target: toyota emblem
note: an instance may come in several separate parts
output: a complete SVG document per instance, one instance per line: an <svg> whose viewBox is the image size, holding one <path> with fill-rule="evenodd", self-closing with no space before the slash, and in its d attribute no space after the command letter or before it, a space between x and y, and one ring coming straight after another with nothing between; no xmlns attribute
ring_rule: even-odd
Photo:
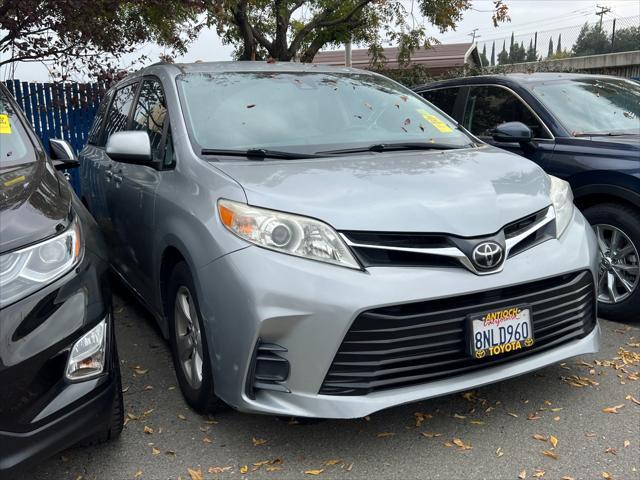
<svg viewBox="0 0 640 480"><path fill-rule="evenodd" d="M485 270L492 269L500 265L503 259L503 249L501 245L492 241L486 241L477 245L473 250L472 255L472 259L477 268Z"/></svg>

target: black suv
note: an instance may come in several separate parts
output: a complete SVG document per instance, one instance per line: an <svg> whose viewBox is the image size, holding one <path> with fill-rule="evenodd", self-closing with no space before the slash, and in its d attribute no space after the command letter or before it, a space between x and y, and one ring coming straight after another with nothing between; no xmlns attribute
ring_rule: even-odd
<svg viewBox="0 0 640 480"><path fill-rule="evenodd" d="M60 170L78 165L71 146L63 140L51 140L51 158L47 156L41 144L4 86L0 83L0 478L12 478L19 467L55 453L80 441L94 442L109 440L122 431L123 411L120 372L111 313L111 298L105 245L95 222L76 196Z"/></svg>
<svg viewBox="0 0 640 480"><path fill-rule="evenodd" d="M592 225L597 234L601 252L601 273L598 295L601 315L618 320L640 320L640 85L629 80L607 76L579 74L536 73L481 76L440 81L415 88L415 91L450 115L476 136L489 143L524 156L536 162L549 173L570 182L578 206Z"/></svg>

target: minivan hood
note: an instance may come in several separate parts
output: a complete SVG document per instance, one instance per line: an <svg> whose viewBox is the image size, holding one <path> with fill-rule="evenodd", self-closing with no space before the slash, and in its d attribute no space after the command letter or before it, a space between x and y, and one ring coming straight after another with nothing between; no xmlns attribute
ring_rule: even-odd
<svg viewBox="0 0 640 480"><path fill-rule="evenodd" d="M57 174L49 162L42 159L30 163L0 170L0 253L17 249L54 235L59 229L61 224L66 225L69 213L71 197L67 188L61 187Z"/></svg>
<svg viewBox="0 0 640 480"><path fill-rule="evenodd" d="M435 232L466 236L479 236L497 232L507 224L550 205L548 177L537 165L523 158L489 146L456 150L382 153L306 160L249 162L226 162L210 163L237 181L244 189L249 204L313 217L326 222L338 230L405 232Z"/></svg>

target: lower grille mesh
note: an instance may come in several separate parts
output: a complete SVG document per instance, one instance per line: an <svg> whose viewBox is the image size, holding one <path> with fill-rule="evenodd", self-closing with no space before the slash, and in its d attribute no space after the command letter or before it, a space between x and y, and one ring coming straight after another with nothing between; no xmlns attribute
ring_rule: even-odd
<svg viewBox="0 0 640 480"><path fill-rule="evenodd" d="M344 339L324 380L320 393L330 395L363 395L374 391L423 383L449 376L457 375L537 352L586 336L594 327L596 322L594 285L591 272L583 271L527 284L449 298L381 308L364 312L357 317ZM467 315L524 303L531 305L535 345L531 348L502 355L496 358L486 357L480 360L470 357L466 350L466 319Z"/></svg>

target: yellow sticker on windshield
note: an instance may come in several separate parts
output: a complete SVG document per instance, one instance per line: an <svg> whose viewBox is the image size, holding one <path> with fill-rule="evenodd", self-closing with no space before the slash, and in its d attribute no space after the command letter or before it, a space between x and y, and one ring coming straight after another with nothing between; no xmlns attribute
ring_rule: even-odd
<svg viewBox="0 0 640 480"><path fill-rule="evenodd" d="M0 114L0 134L11 134L11 126L9 122L9 118L7 114Z"/></svg>
<svg viewBox="0 0 640 480"><path fill-rule="evenodd" d="M436 116L423 109L416 110L422 115L424 119L434 126L436 129L442 133L450 133L454 130L442 120Z"/></svg>

